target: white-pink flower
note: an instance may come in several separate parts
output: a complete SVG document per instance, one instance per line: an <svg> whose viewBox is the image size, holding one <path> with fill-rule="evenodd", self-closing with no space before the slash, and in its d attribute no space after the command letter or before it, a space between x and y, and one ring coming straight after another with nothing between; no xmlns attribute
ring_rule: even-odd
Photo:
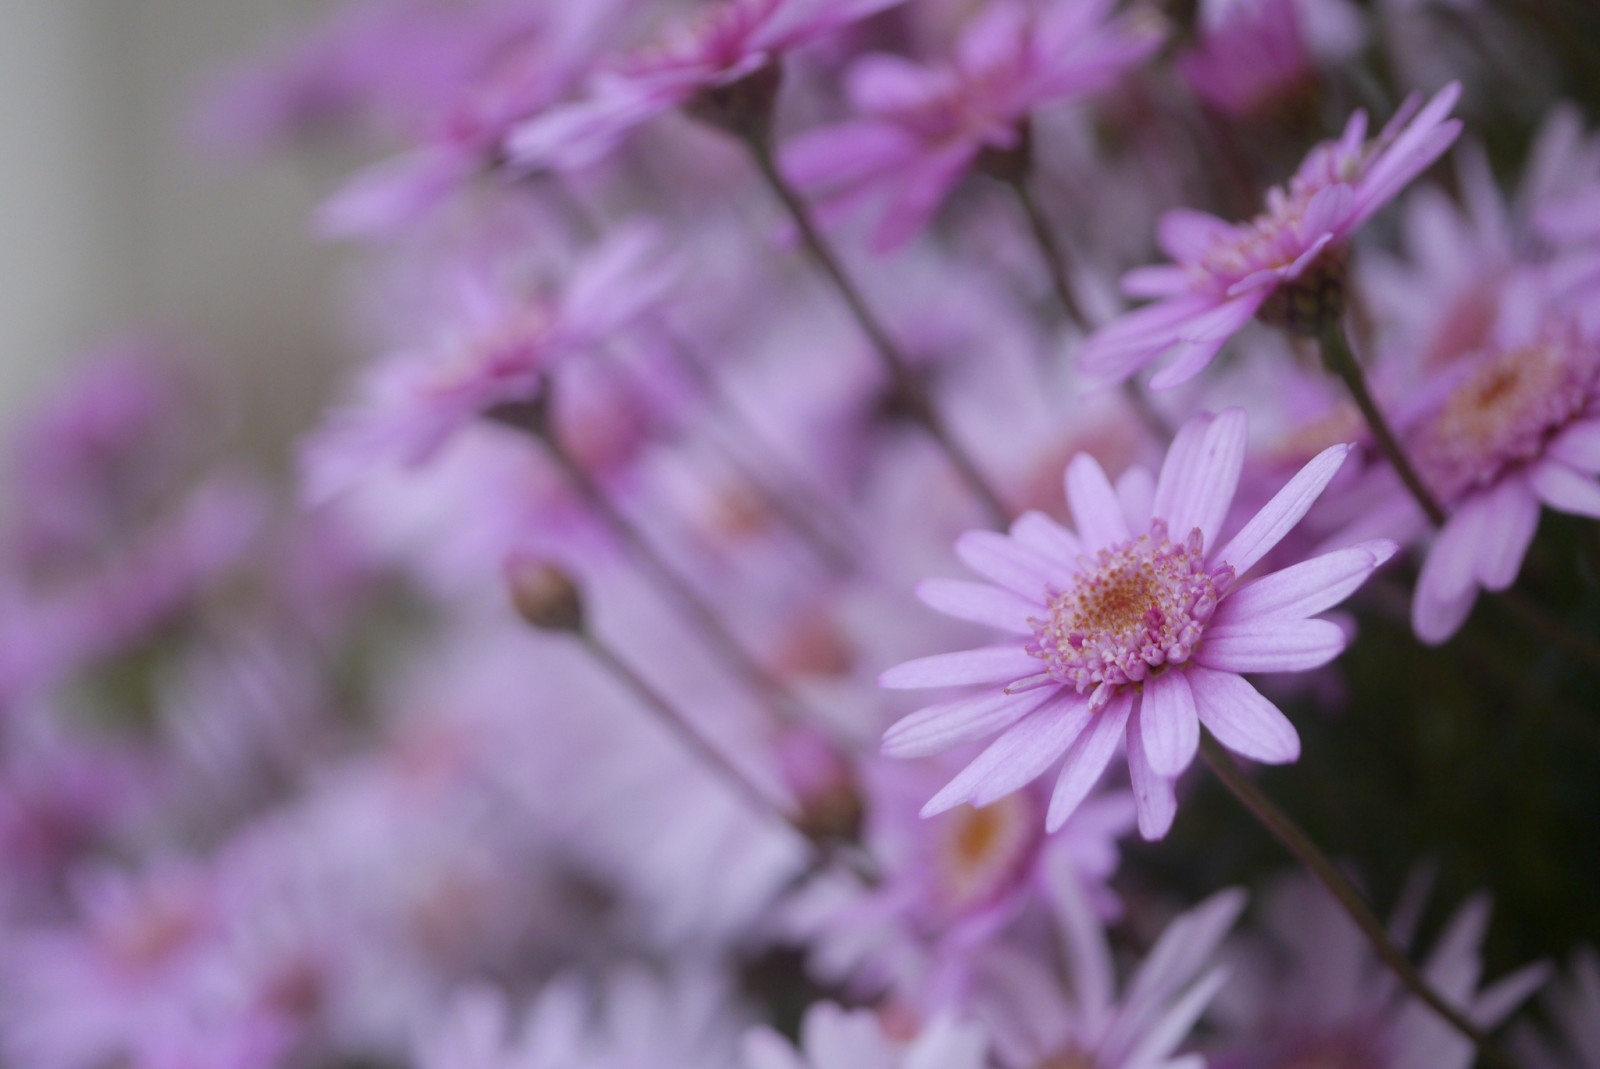
<svg viewBox="0 0 1600 1069"><path fill-rule="evenodd" d="M1239 480L1248 432L1243 411L1233 408L1218 416L1198 415L1179 430L1156 481L1137 467L1112 485L1094 458L1080 453L1066 468L1065 487L1077 533L1037 512L1026 513L1007 534L970 531L957 542L957 555L990 584L933 578L917 590L926 604L950 615L994 626L1013 637L998 645L910 661L884 673L879 682L888 688L979 687L974 693L911 713L886 732L883 749L893 757L923 756L1003 733L923 808L927 816L967 802L981 807L1016 790L1063 761L1045 823L1056 830L1089 793L1124 737L1142 834L1149 840L1164 836L1176 811L1173 781L1193 761L1203 723L1223 746L1256 761L1285 764L1299 757L1299 737L1287 718L1244 679L1242 673L1303 671L1331 662L1348 644L1340 626L1315 616L1342 601L1396 550L1393 542L1376 541L1319 556L1249 582L1236 585L1298 522L1342 465L1350 446L1337 445L1320 453L1226 542L1220 538Z"/></svg>
<svg viewBox="0 0 1600 1069"><path fill-rule="evenodd" d="M1287 185L1268 191L1266 211L1238 226L1190 208L1168 211L1158 223L1158 242L1176 263L1136 269L1123 277L1123 289L1132 296L1160 299L1116 320L1089 336L1080 353L1080 366L1092 375L1120 381L1160 358L1169 361L1151 380L1151 388L1162 389L1182 384L1205 368L1229 339L1251 319L1276 292L1300 282L1315 283L1314 269L1327 264L1356 230L1444 152L1460 134L1461 122L1445 118L1460 93L1454 82L1419 108L1419 97L1410 98L1375 141L1366 140L1367 116L1360 110L1353 115L1340 138L1315 147Z"/></svg>

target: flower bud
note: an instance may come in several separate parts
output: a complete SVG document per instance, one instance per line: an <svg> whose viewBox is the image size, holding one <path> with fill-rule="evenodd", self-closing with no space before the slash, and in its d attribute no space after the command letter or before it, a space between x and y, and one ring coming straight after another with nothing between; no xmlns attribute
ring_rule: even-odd
<svg viewBox="0 0 1600 1069"><path fill-rule="evenodd" d="M542 630L577 633L583 629L584 619L581 594L576 584L564 570L546 560L520 554L513 554L505 561L504 570L512 602L520 616L531 625Z"/></svg>

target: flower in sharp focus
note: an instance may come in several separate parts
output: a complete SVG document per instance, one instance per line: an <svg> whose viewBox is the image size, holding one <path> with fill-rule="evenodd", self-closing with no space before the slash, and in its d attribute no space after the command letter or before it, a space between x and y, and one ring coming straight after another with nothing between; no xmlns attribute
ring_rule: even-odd
<svg viewBox="0 0 1600 1069"><path fill-rule="evenodd" d="M981 1027L940 1017L924 1025L913 1038L903 1039L891 1034L884 1022L868 1010L847 1011L832 1003L817 1003L807 1011L800 1028L799 1050L769 1026L758 1026L746 1034L743 1045L745 1069L911 1069L981 1069L986 1064L987 1040Z"/></svg>
<svg viewBox="0 0 1600 1069"><path fill-rule="evenodd" d="M847 90L857 117L799 135L783 148L782 165L793 180L823 196L825 211L838 212L872 197L885 203L872 243L880 251L890 251L919 232L983 151L1010 152L1022 148L1028 114L1043 104L1104 90L1128 67L1147 57L1161 42L1154 22L1126 16L1115 18L1108 0L1059 0L1042 6L1013 1L987 5L968 23L951 59L924 65L889 54L874 54L857 61L849 73Z"/></svg>
<svg viewBox="0 0 1600 1069"><path fill-rule="evenodd" d="M1380 540L1319 556L1246 583L1236 584L1301 519L1343 463L1350 446L1331 446L1306 465L1226 543L1219 538L1241 474L1247 427L1243 411L1233 408L1216 417L1203 414L1187 422L1173 441L1157 480L1133 468L1113 487L1094 458L1081 453L1068 465L1064 484L1077 533L1036 512L1023 515L1006 534L970 531L957 542L957 554L991 584L934 578L919 586L918 596L942 613L1003 629L1013 637L1001 645L913 660L884 672L879 683L889 688L981 687L966 696L918 710L888 729L883 751L907 758L939 752L1004 732L923 808L926 816L969 802L981 807L1028 784L1065 756L1048 810L1047 830L1058 829L1093 787L1124 736L1142 835L1148 839L1164 837L1176 810L1173 781L1193 761L1202 722L1225 747L1253 760L1283 764L1299 757L1299 739L1290 721L1243 678L1241 673L1303 671L1331 662L1348 644L1342 628L1315 615L1341 602L1395 551L1394 543Z"/></svg>
<svg viewBox="0 0 1600 1069"><path fill-rule="evenodd" d="M1600 519L1600 350L1600 335L1544 303L1536 281L1507 286L1506 309L1487 348L1438 376L1431 392L1437 399L1405 435L1405 445L1421 476L1451 515L1430 548L1417 584L1412 617L1415 631L1425 642L1440 643L1455 633L1469 614L1480 588L1501 591L1513 584L1538 526L1542 506Z"/></svg>
<svg viewBox="0 0 1600 1069"><path fill-rule="evenodd" d="M1158 226L1158 241L1176 263L1137 269L1124 276L1123 289L1132 296L1159 298L1156 302L1125 315L1090 335L1080 353L1080 366L1089 374L1120 381L1162 357L1168 361L1149 384L1159 390L1187 381L1207 366L1228 340L1278 294L1291 308L1299 304L1297 289L1316 300L1323 288L1336 288L1340 251L1353 232L1442 154L1458 136L1461 122L1445 118L1461 91L1453 82L1421 107L1418 97L1411 97L1374 141L1366 140L1366 113L1355 112L1340 138L1315 147L1288 184L1268 191L1266 212L1236 226L1202 212L1182 208L1165 213Z"/></svg>
<svg viewBox="0 0 1600 1069"><path fill-rule="evenodd" d="M675 108L692 104L701 94L729 88L773 66L779 54L904 1L900 0L725 0L702 10L695 20L671 27L656 41L631 53L595 75L586 93L577 100L548 109L512 130L506 142L509 155L514 162L527 167L572 171L597 163L618 146L635 128Z"/></svg>

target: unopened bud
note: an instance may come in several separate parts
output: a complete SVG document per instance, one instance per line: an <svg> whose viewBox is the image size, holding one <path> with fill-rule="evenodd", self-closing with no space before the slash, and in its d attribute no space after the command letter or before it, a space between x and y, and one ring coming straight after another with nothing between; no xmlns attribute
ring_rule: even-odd
<svg viewBox="0 0 1600 1069"><path fill-rule="evenodd" d="M504 570L512 602L520 616L531 625L539 629L576 633L582 630L584 622L581 594L576 584L564 570L545 560L513 553L505 562Z"/></svg>

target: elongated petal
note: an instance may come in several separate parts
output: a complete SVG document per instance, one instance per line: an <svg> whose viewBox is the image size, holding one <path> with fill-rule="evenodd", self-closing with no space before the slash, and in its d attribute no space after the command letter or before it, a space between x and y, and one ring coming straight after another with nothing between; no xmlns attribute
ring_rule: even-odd
<svg viewBox="0 0 1600 1069"><path fill-rule="evenodd" d="M1113 544L1127 541L1130 536L1118 499L1103 470L1095 459L1087 454L1077 454L1069 464L1065 476L1065 490L1076 528L1087 552L1094 553Z"/></svg>
<svg viewBox="0 0 1600 1069"><path fill-rule="evenodd" d="M1424 587L1419 576L1419 582L1413 598L1411 616L1413 629L1420 640L1429 645L1438 645L1448 640L1465 623L1478 596L1478 588L1470 583L1454 593L1442 593L1436 588ZM1422 575L1427 576L1426 563Z"/></svg>
<svg viewBox="0 0 1600 1069"><path fill-rule="evenodd" d="M906 662L885 671L879 678L879 685L888 689L912 689L985 683L1008 682L1036 674L1041 663L1025 651L1020 643L933 655Z"/></svg>
<svg viewBox="0 0 1600 1069"><path fill-rule="evenodd" d="M1147 469L1138 465L1127 468L1115 483L1116 492L1131 530L1142 530L1147 528L1153 515L1153 503L1155 491L1155 481Z"/></svg>
<svg viewBox="0 0 1600 1069"><path fill-rule="evenodd" d="M1192 761L1197 748L1199 727L1194 700L1182 669L1173 669L1151 677L1144 684L1139 718L1142 723L1142 746L1154 771L1163 777L1172 778L1184 771Z"/></svg>
<svg viewBox="0 0 1600 1069"><path fill-rule="evenodd" d="M1301 749L1297 731L1284 714L1240 675L1192 666L1186 672L1200 721L1224 747L1251 760L1268 764L1290 763L1298 759Z"/></svg>
<svg viewBox="0 0 1600 1069"><path fill-rule="evenodd" d="M1207 547L1214 546L1218 530L1236 491L1243 464L1247 433L1247 419L1242 409L1232 408L1211 419L1197 439L1185 436L1175 439L1157 485L1155 516L1167 520L1173 540L1181 541L1193 527L1201 529ZM1185 453L1174 461L1173 454L1181 448Z"/></svg>
<svg viewBox="0 0 1600 1069"><path fill-rule="evenodd" d="M1310 670L1328 663L1342 652L1346 644L1345 633L1335 624L1325 620L1314 619L1294 621L1273 621L1214 626L1207 630L1195 652L1194 660L1202 666L1233 672L1282 672Z"/></svg>
<svg viewBox="0 0 1600 1069"><path fill-rule="evenodd" d="M1561 463L1547 460L1532 467L1528 476L1534 492L1549 506L1561 511L1600 519L1600 483Z"/></svg>
<svg viewBox="0 0 1600 1069"><path fill-rule="evenodd" d="M1123 693L1112 699L1101 711L1093 715L1093 723L1080 734L1069 750L1053 792L1046 820L1047 831L1052 833L1060 828L1086 797L1100 777L1114 752L1130 715L1133 701L1131 693Z"/></svg>
<svg viewBox="0 0 1600 1069"><path fill-rule="evenodd" d="M1171 352L1170 362L1150 379L1150 388L1157 391L1173 388L1191 379L1208 365L1220 350L1258 311L1269 295L1270 289L1263 289L1229 298L1215 308L1181 325L1175 340L1179 346Z"/></svg>
<svg viewBox="0 0 1600 1069"><path fill-rule="evenodd" d="M923 708L900 719L885 732L881 751L888 756L898 758L915 758L942 752L993 735L1010 727L1056 694L1056 688L1043 687L1017 694L994 690Z"/></svg>
<svg viewBox="0 0 1600 1069"><path fill-rule="evenodd" d="M920 815L928 817L969 802L980 807L1016 790L1039 776L1071 746L1090 719L1086 699L1069 691L1061 693L1007 731L964 769L923 807Z"/></svg>
<svg viewBox="0 0 1600 1069"><path fill-rule="evenodd" d="M1521 478L1508 478L1489 492L1490 503L1482 526L1480 547L1476 562L1478 579L1487 590L1498 591L1508 588L1515 580L1537 528L1541 511L1540 501Z"/></svg>
<svg viewBox="0 0 1600 1069"><path fill-rule="evenodd" d="M995 583L1031 601L1043 602L1046 590L1051 584L1072 575L1057 562L1021 542L994 531L969 531L958 538L955 546L956 554L969 568Z"/></svg>
<svg viewBox="0 0 1600 1069"><path fill-rule="evenodd" d="M1220 625L1267 619L1304 619L1336 606L1362 585L1375 569L1391 558L1398 548L1394 541L1380 539L1324 554L1257 579L1235 589L1222 600L1213 622Z"/></svg>
<svg viewBox="0 0 1600 1069"><path fill-rule="evenodd" d="M1236 573L1242 575L1272 549L1303 517L1344 463L1351 446L1342 443L1325 450L1309 462L1221 549L1212 558L1232 565Z"/></svg>
<svg viewBox="0 0 1600 1069"><path fill-rule="evenodd" d="M1085 552L1078 537L1049 516L1037 511L1028 511L1018 518L1011 527L1010 534L1014 540L1039 552L1058 564L1076 571L1076 559Z"/></svg>
<svg viewBox="0 0 1600 1069"><path fill-rule="evenodd" d="M1135 800L1138 828L1143 839L1153 841L1163 838L1171 826L1176 813L1176 799L1172 780L1158 773L1151 767L1146 746L1141 740L1145 732L1143 720L1148 705L1143 705L1133 713L1128 722L1126 744L1132 789Z"/></svg>
<svg viewBox="0 0 1600 1069"><path fill-rule="evenodd" d="M1600 473L1600 421L1590 420L1574 424L1551 441L1546 451L1547 456L1583 473Z"/></svg>
<svg viewBox="0 0 1600 1069"><path fill-rule="evenodd" d="M947 615L1019 634L1031 634L1033 629L1027 620L1045 613L1042 604L1023 597L1008 590L987 584L948 579L930 579L922 582L916 588L917 597L930 607Z"/></svg>

